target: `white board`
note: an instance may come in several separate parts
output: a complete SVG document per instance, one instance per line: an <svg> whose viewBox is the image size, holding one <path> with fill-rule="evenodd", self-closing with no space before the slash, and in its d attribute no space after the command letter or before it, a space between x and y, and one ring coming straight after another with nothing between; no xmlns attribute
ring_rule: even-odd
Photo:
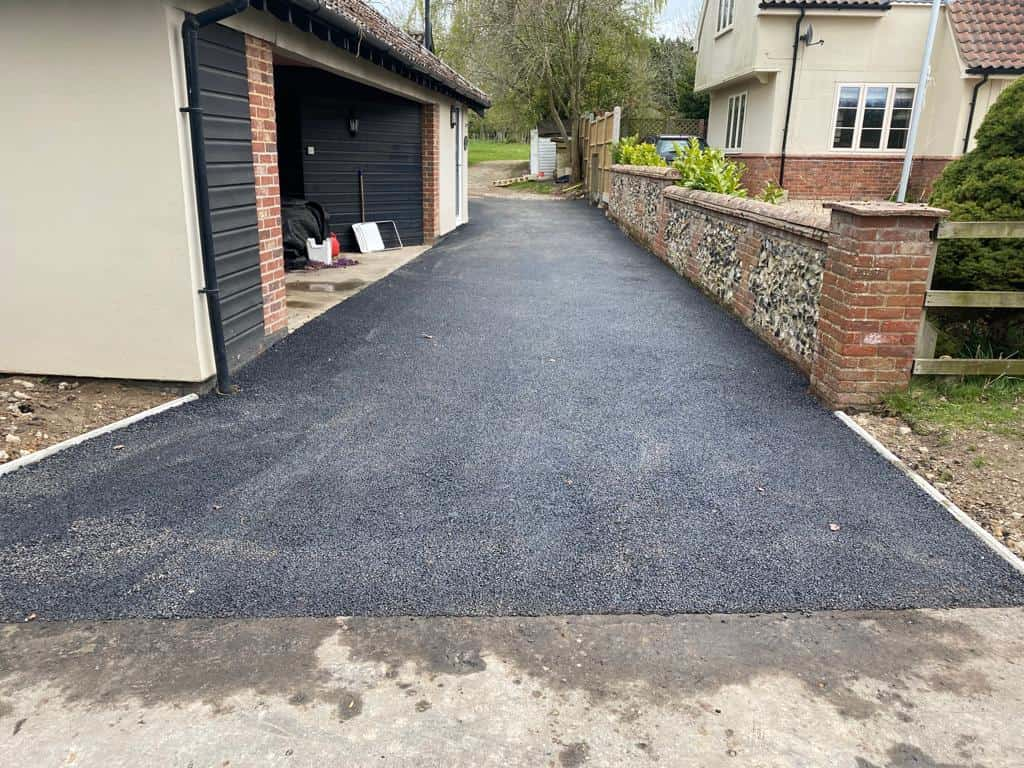
<svg viewBox="0 0 1024 768"><path fill-rule="evenodd" d="M367 253L386 250L376 222L364 222L351 225L361 253Z"/></svg>

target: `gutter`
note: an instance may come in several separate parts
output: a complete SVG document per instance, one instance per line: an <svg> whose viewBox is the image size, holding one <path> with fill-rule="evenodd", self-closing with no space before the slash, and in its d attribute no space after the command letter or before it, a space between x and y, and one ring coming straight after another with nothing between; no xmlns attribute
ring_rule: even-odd
<svg viewBox="0 0 1024 768"><path fill-rule="evenodd" d="M806 3L801 3L799 9L799 15L795 23L793 49L785 119L784 123L779 172L779 186L784 188L785 168L789 130L790 124L795 82L795 77L800 41L800 31L802 22L806 15Z"/></svg>
<svg viewBox="0 0 1024 768"><path fill-rule="evenodd" d="M228 366L218 281L216 270L206 157L202 107L200 103L199 73L197 44L199 30L242 12L249 7L249 0L231 0L220 5L196 14L186 13L182 27L188 106L179 110L189 117L192 158L204 281L204 287L198 291L206 297L216 372L216 391L223 396L234 392Z"/></svg>
<svg viewBox="0 0 1024 768"><path fill-rule="evenodd" d="M981 88L989 80L990 76L986 71L978 83L976 83L973 89L966 129L966 131L963 142L962 154L967 154L972 131L973 124L979 92Z"/></svg>

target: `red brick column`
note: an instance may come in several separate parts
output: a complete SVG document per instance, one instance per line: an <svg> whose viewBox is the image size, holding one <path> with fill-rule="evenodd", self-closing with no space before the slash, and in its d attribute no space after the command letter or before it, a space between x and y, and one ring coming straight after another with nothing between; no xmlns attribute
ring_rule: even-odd
<svg viewBox="0 0 1024 768"><path fill-rule="evenodd" d="M425 104L421 106L422 116L422 181L423 203L423 227L425 243L430 244L438 237L440 227L439 218L440 183L439 107L435 104Z"/></svg>
<svg viewBox="0 0 1024 768"><path fill-rule="evenodd" d="M812 363L811 390L834 409L863 407L878 403L883 395L909 385L918 331L922 320L924 301L937 244L930 235L937 221L949 212L921 205L886 203L853 202L832 204L831 232L822 283L816 349Z"/></svg>
<svg viewBox="0 0 1024 768"><path fill-rule="evenodd" d="M276 113L274 92L273 57L271 44L246 34L246 53L258 224L265 335L271 335L286 328L287 324L279 179L276 132Z"/></svg>

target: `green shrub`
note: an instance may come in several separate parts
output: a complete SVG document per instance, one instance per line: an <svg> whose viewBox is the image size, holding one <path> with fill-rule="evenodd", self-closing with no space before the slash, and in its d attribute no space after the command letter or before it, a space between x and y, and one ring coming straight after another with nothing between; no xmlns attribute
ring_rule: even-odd
<svg viewBox="0 0 1024 768"><path fill-rule="evenodd" d="M975 148L961 158L949 164L936 183L931 199L933 205L949 209L953 220L1024 220L1024 80L1019 80L1001 93L977 131ZM1024 239L1000 240L949 240L941 242L937 255L933 283L934 288L952 290L1024 290ZM959 354L972 355L978 346L990 348L994 354L1020 353L1024 327L1022 313L977 311L969 312L952 311L933 316L947 337L940 340L940 347L950 353L960 344Z"/></svg>
<svg viewBox="0 0 1024 768"><path fill-rule="evenodd" d="M639 142L639 136L631 136L622 139L613 145L613 161L617 164L664 167L668 164L657 152L654 144Z"/></svg>
<svg viewBox="0 0 1024 768"><path fill-rule="evenodd" d="M772 204L780 204L783 200L785 196L785 190L779 185L772 181L768 181L759 196L759 200Z"/></svg>
<svg viewBox="0 0 1024 768"><path fill-rule="evenodd" d="M702 149L697 139L691 139L685 148L677 147L678 157L672 165L682 175L677 185L691 189L708 191L740 197L747 197L747 191L740 182L746 169L743 164L728 160L721 150L710 148Z"/></svg>

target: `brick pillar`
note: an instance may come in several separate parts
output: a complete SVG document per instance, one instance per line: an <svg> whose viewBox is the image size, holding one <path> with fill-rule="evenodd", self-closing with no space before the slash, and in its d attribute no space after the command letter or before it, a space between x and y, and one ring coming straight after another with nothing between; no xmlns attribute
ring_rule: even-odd
<svg viewBox="0 0 1024 768"><path fill-rule="evenodd" d="M267 337L287 328L287 315L280 198L280 187L277 156L276 117L272 48L269 43L246 34L246 54L257 213L259 233L260 266L263 300L264 328Z"/></svg>
<svg viewBox="0 0 1024 768"><path fill-rule="evenodd" d="M831 232L822 282L816 349L812 361L811 390L833 409L865 407L878 403L884 394L904 388L909 384L918 331L922 320L925 295L937 245L930 234L945 211L921 205L878 202L832 203Z"/></svg>
<svg viewBox="0 0 1024 768"><path fill-rule="evenodd" d="M426 104L421 106L422 132L422 181L423 203L423 227L425 243L430 244L438 237L440 228L439 217L440 184L439 107L435 104Z"/></svg>

